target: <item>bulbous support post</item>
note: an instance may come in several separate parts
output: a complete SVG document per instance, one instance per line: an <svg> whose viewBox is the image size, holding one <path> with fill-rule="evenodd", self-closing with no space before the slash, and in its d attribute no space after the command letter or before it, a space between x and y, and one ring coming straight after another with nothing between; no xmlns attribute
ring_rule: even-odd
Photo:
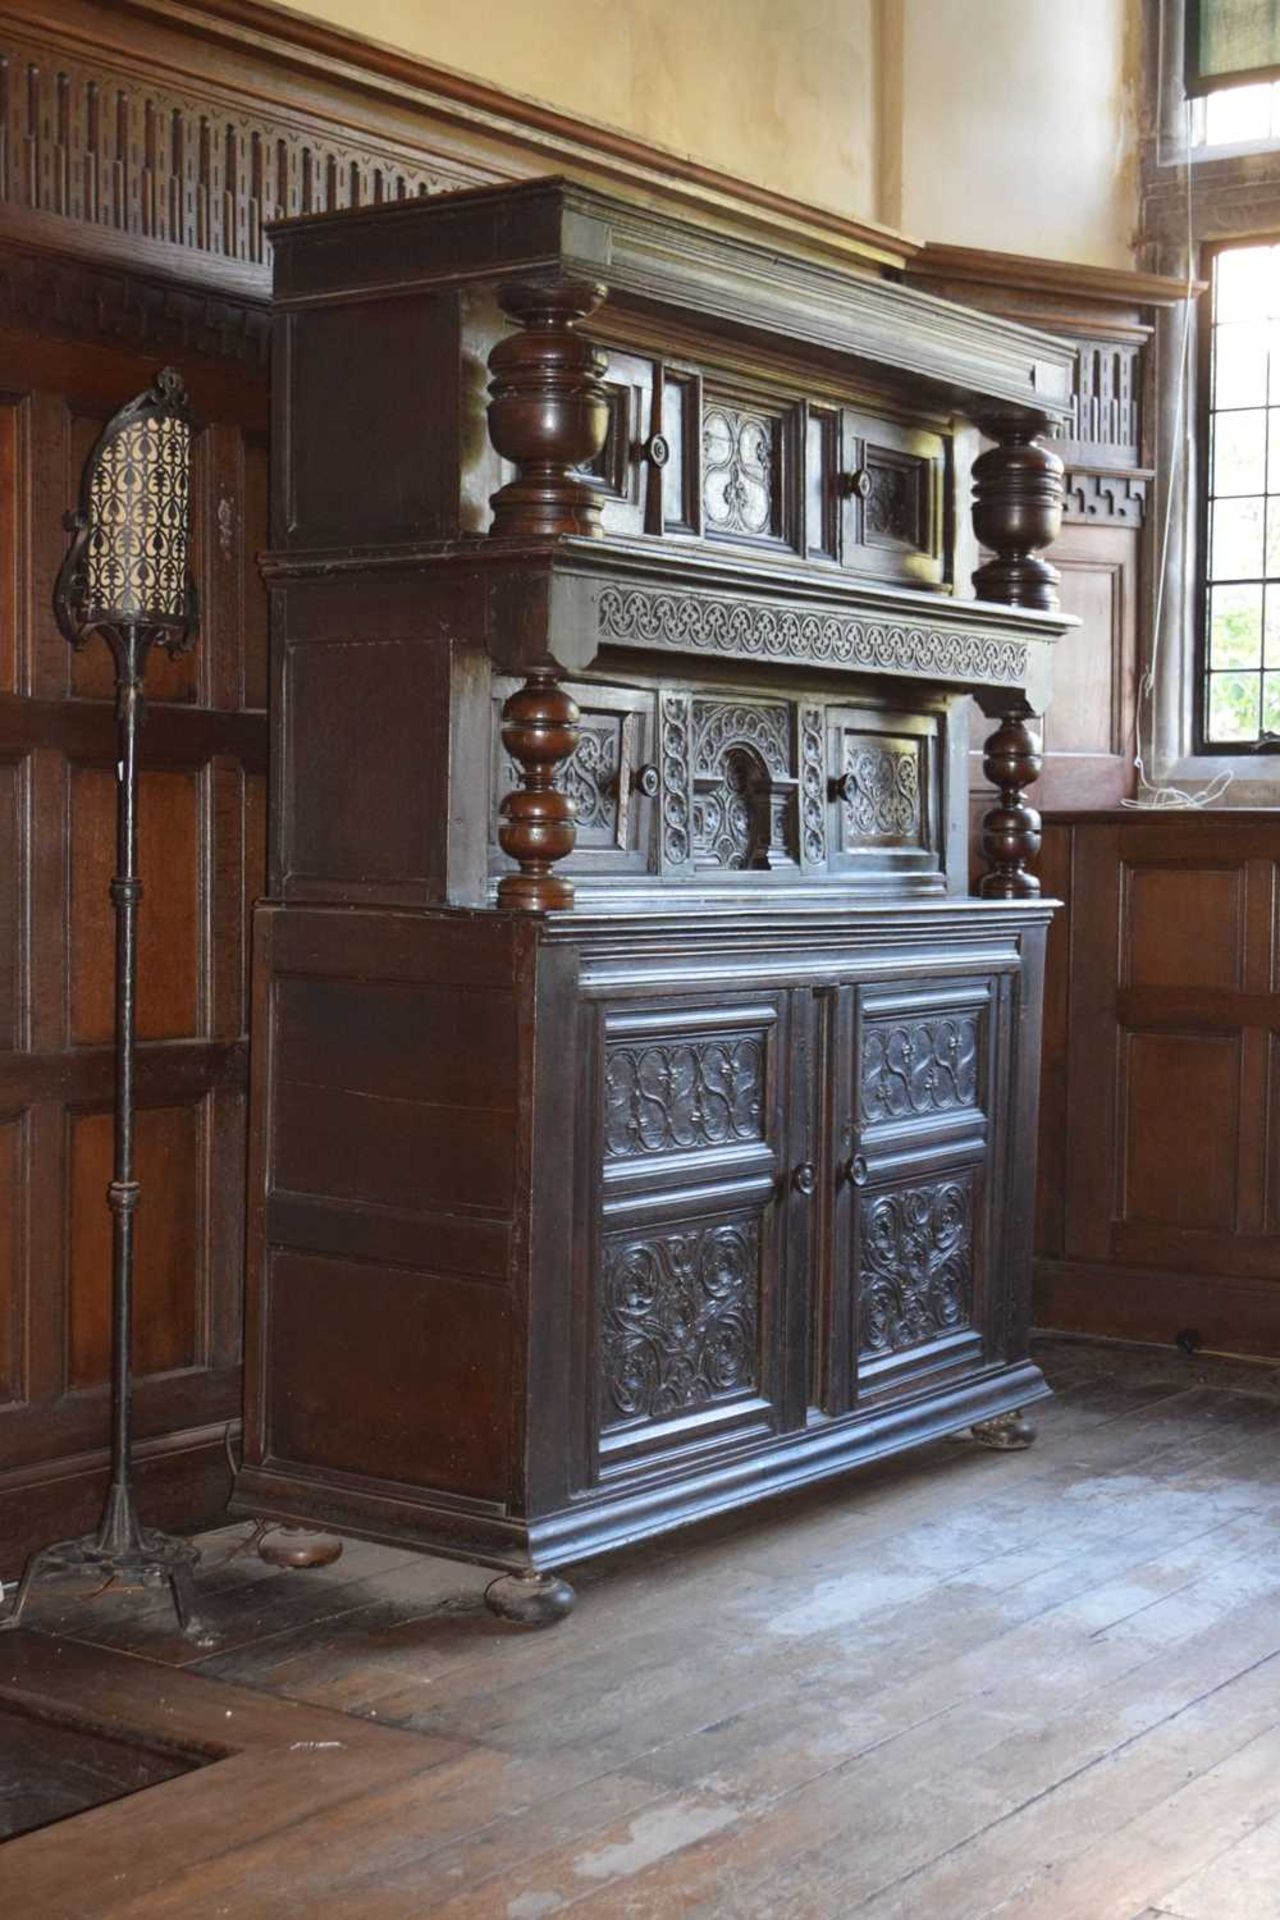
<svg viewBox="0 0 1280 1920"><path fill-rule="evenodd" d="M1042 415L1017 413L982 420L983 430L997 442L973 463L973 525L979 541L994 556L973 573L973 586L980 597L1009 605L1048 611L1058 609L1059 574L1041 555L1060 533L1064 492L1064 468L1062 460L1038 438L1048 424Z"/></svg>
<svg viewBox="0 0 1280 1920"><path fill-rule="evenodd" d="M498 299L503 310L520 328L500 341L490 354L489 436L496 450L517 468L517 476L492 497L492 535L540 538L562 534L600 536L603 493L581 470L600 454L608 432L609 410L602 378L607 363L604 355L576 330L576 323L590 315L605 297L606 289L593 283L566 281L544 285L516 282L501 289Z"/></svg>
<svg viewBox="0 0 1280 1920"><path fill-rule="evenodd" d="M554 1574L529 1571L504 1575L492 1582L485 1590L484 1601L489 1610L498 1617L519 1625L535 1627L554 1624L568 1616L574 1605L576 1596L572 1587Z"/></svg>
<svg viewBox="0 0 1280 1920"><path fill-rule="evenodd" d="M573 906L573 884L553 872L554 864L571 854L576 840L576 809L573 800L556 786L557 771L577 748L579 709L560 685L552 666L533 668L524 684L511 695L503 707L501 738L508 753L522 771L522 786L504 796L500 808L499 842L504 852L518 863L519 872L502 876L498 888L498 905L536 913Z"/></svg>
<svg viewBox="0 0 1280 1920"><path fill-rule="evenodd" d="M1041 817L1023 798L1023 790L1038 778L1043 764L1039 743L1021 712L1007 712L985 744L983 774L998 790L998 803L983 816L979 845L989 868L979 881L978 891L981 897L1011 899L1035 897L1041 892L1040 879L1028 869L1041 844Z"/></svg>

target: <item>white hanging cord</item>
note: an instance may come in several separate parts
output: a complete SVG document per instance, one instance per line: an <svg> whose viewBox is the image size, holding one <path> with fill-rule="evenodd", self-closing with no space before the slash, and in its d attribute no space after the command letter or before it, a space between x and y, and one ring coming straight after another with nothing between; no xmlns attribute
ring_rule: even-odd
<svg viewBox="0 0 1280 1920"><path fill-rule="evenodd" d="M1235 776L1229 769L1218 774L1201 789L1193 791L1151 782L1146 771L1142 726L1144 706L1150 713L1154 744L1155 693L1163 631L1163 617L1168 579L1168 555L1177 477L1186 464L1186 418L1190 376L1190 347L1195 281L1194 225L1192 199L1191 134L1191 101L1184 101L1183 128L1183 165L1186 218L1186 285L1183 298L1182 327L1176 388L1175 419L1157 570L1157 583L1150 657L1137 688L1133 734L1138 793L1134 798L1121 800L1122 807L1141 810L1205 809L1224 797ZM1159 10L1160 44L1159 53L1160 95L1158 138L1163 138L1163 5Z"/></svg>

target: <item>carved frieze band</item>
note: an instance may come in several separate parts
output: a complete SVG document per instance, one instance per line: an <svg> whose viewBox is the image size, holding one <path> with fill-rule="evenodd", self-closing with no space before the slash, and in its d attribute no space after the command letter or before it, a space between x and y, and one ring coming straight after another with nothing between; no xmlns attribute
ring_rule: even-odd
<svg viewBox="0 0 1280 1920"><path fill-rule="evenodd" d="M1064 520L1070 522L1141 527L1145 516L1148 486L1146 478L1138 475L1072 471L1067 474L1064 501Z"/></svg>
<svg viewBox="0 0 1280 1920"><path fill-rule="evenodd" d="M615 1044L608 1049L606 1071L605 1161L623 1161L643 1156L721 1146L763 1138L766 1043L762 1033L643 1044Z"/></svg>
<svg viewBox="0 0 1280 1920"><path fill-rule="evenodd" d="M272 220L442 191L492 179L483 169L424 161L391 143L344 138L337 128L309 127L252 108L248 101L162 85L119 68L49 52L7 33L0 42L0 201L254 265L265 264L269 251L264 229Z"/></svg>
<svg viewBox="0 0 1280 1920"><path fill-rule="evenodd" d="M1027 643L992 631L949 631L899 620L886 621L696 593L607 585L599 595L597 623L600 640L666 650L891 672L913 677L1015 686L1025 680L1029 655Z"/></svg>
<svg viewBox="0 0 1280 1920"><path fill-rule="evenodd" d="M976 1108L979 1096L978 1052L981 1015L976 1011L915 1020L902 1018L867 1021L863 1036L860 1081L862 1122L867 1125L890 1123L909 1118Z"/></svg>
<svg viewBox="0 0 1280 1920"><path fill-rule="evenodd" d="M879 1358L927 1344L972 1324L974 1260L973 1247L974 1173L968 1171L933 1181L866 1195L860 1207L859 1344L863 1358Z"/></svg>
<svg viewBox="0 0 1280 1920"><path fill-rule="evenodd" d="M605 1429L629 1422L665 1420L721 1398L748 1392L759 1383L760 1242L758 1221L751 1216L699 1226L619 1234L606 1238L602 1278L602 1424Z"/></svg>

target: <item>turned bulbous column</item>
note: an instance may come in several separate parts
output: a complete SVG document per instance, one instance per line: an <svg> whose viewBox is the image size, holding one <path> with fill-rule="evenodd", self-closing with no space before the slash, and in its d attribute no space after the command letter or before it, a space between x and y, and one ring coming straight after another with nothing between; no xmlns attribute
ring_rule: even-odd
<svg viewBox="0 0 1280 1920"><path fill-rule="evenodd" d="M1041 815L1023 800L1023 790L1037 779L1043 764L1040 746L1025 717L1012 712L1003 717L997 729L985 743L983 769L988 780L999 790L999 803L984 815L979 842L988 867L977 888L982 897L1013 899L1037 896L1041 890L1039 878L1028 869L1041 844Z"/></svg>
<svg viewBox="0 0 1280 1920"><path fill-rule="evenodd" d="M984 428L997 442L973 463L973 523L977 537L993 556L973 574L973 584L980 597L1015 606L1051 611L1058 607L1058 571L1042 557L1042 550L1050 546L1060 533L1064 492L1064 467L1060 458L1037 438L1046 423L1038 416L1019 416L983 422Z"/></svg>
<svg viewBox="0 0 1280 1920"><path fill-rule="evenodd" d="M573 884L553 872L554 864L572 852L576 838L576 809L572 798L556 787L556 772L577 748L579 710L549 667L532 669L524 685L510 696L503 707L501 737L505 748L522 772L522 785L504 796L500 808L499 842L504 852L518 863L519 872L503 876L498 885L498 904L504 907L537 912L570 907L574 898Z"/></svg>
<svg viewBox="0 0 1280 1920"><path fill-rule="evenodd" d="M489 437L497 451L517 468L517 476L492 497L492 535L538 538L565 534L600 535L603 494L579 469L600 455L608 432L609 412L602 376L607 363L604 355L575 328L598 307L607 289L594 283L566 281L544 285L519 282L500 289L499 302L505 314L518 322L519 330L503 338L490 353Z"/></svg>

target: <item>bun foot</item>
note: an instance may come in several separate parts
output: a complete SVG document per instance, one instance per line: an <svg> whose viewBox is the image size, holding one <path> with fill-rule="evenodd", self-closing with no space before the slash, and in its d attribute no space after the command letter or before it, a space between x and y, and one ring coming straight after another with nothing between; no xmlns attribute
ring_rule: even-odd
<svg viewBox="0 0 1280 1920"><path fill-rule="evenodd" d="M305 1569L326 1566L336 1561L343 1553L343 1541L329 1534L304 1528L281 1526L267 1530L257 1546L261 1561L278 1568Z"/></svg>
<svg viewBox="0 0 1280 1920"><path fill-rule="evenodd" d="M500 1618L522 1625L544 1627L565 1618L572 1610L576 1597L573 1587L552 1573L513 1573L496 1578L485 1590L484 1601L489 1610Z"/></svg>
<svg viewBox="0 0 1280 1920"><path fill-rule="evenodd" d="M1014 1410L973 1425L970 1431L979 1443L993 1450L1007 1451L1024 1450L1032 1445L1036 1438L1036 1429L1023 1410Z"/></svg>

